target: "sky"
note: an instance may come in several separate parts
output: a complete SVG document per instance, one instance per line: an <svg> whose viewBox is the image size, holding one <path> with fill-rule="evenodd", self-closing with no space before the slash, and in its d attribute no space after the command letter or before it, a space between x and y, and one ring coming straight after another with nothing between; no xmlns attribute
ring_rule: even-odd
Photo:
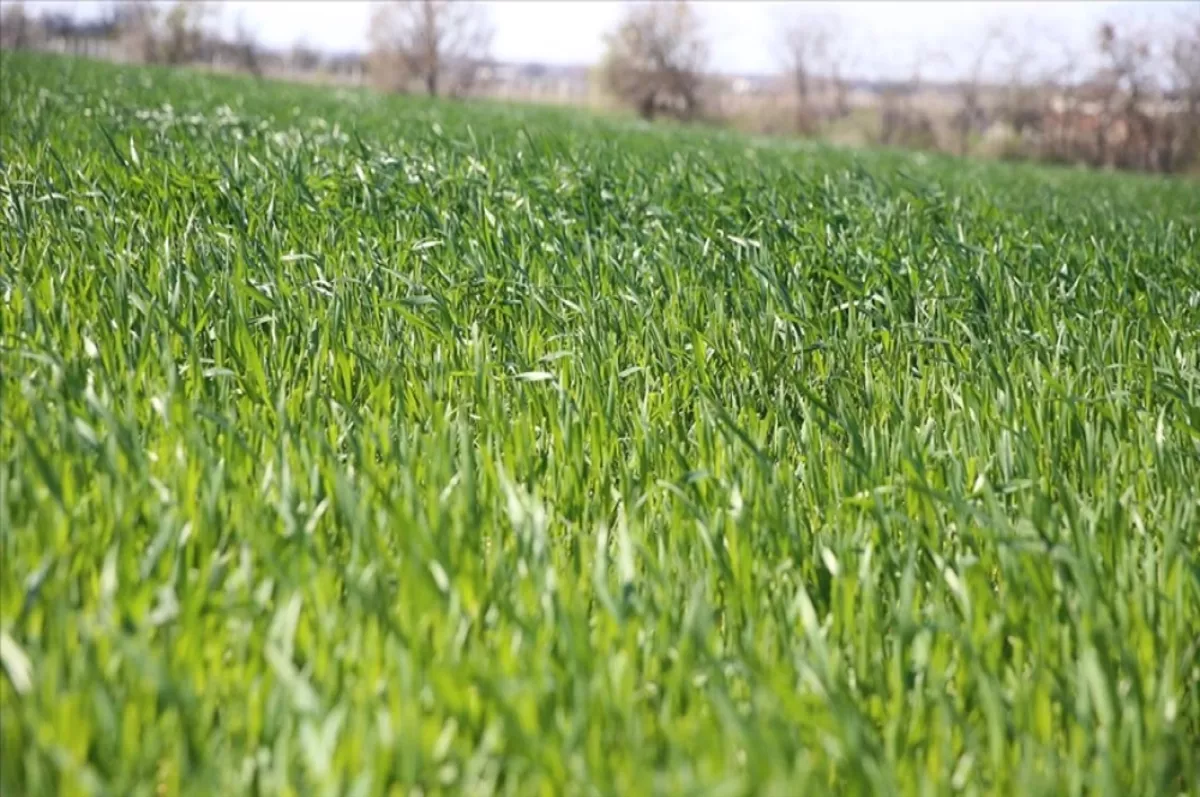
<svg viewBox="0 0 1200 797"><path fill-rule="evenodd" d="M984 2L980 0L901 2L787 2L783 0L697 1L710 39L713 70L733 74L763 74L779 70L780 56L776 43L782 19L803 16L837 19L853 54L851 75L872 78L910 74L916 54L924 53L922 74L932 78L954 74L955 67L970 59L988 27L996 22L1013 31L1035 50L1047 52L1065 41L1077 47L1087 47L1101 21L1129 19L1142 24L1167 24L1187 8L1200 7L1200 2L1107 2L1076 0L1069 2ZM494 29L492 55L502 61L524 61L554 64L591 64L601 57L605 32L614 27L627 3L608 0L474 0L489 13ZM299 40L328 52L365 50L372 3L359 0L310 0L300 1L229 0L209 3L221 8L220 18L230 30L239 16L267 47L288 48ZM31 8L75 6L80 15L94 15L112 3L105 0L44 0L26 3Z"/></svg>

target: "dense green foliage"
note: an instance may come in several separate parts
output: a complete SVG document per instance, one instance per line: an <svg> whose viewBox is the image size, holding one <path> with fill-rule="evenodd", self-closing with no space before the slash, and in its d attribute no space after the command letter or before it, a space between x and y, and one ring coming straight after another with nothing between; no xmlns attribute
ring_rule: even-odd
<svg viewBox="0 0 1200 797"><path fill-rule="evenodd" d="M1200 192L1186 183L952 161L893 153L846 153L690 130L652 129L545 110L459 105L30 56L4 56L0 145L0 446L1 793L14 795L291 794L1002 793L1174 794L1200 784Z"/></svg>

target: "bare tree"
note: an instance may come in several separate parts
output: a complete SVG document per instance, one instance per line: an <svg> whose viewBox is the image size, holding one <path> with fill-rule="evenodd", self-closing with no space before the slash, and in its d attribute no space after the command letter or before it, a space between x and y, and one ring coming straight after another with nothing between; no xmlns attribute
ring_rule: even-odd
<svg viewBox="0 0 1200 797"><path fill-rule="evenodd" d="M833 92L833 114L835 118L843 118L850 113L848 97L849 82L848 73L853 67L856 61L856 49L847 33L849 29L839 20L829 47L826 51L830 85Z"/></svg>
<svg viewBox="0 0 1200 797"><path fill-rule="evenodd" d="M118 6L114 23L128 52L133 58L148 63L162 63L170 65L184 65L201 57L206 44L205 26L209 21L214 7L198 0L176 0L163 15L161 8L149 0L134 0Z"/></svg>
<svg viewBox="0 0 1200 797"><path fill-rule="evenodd" d="M1178 144L1174 159L1178 166L1186 166L1200 159L1200 11L1193 11L1190 17L1181 18L1178 22L1174 39L1171 43L1169 72L1172 100L1177 104L1178 132Z"/></svg>
<svg viewBox="0 0 1200 797"><path fill-rule="evenodd" d="M1058 59L1049 69L1044 79L1042 88L1045 100L1041 157L1066 163L1079 157L1080 140L1084 125L1080 105L1080 89L1083 55L1077 47L1068 41L1058 40L1048 46L1057 45Z"/></svg>
<svg viewBox="0 0 1200 797"><path fill-rule="evenodd" d="M1111 23L1103 23L1098 32L1098 46L1106 62L1099 75L1104 89L1099 139L1101 165L1134 166L1139 152L1149 148L1154 132L1154 126L1144 107L1155 87L1151 38L1143 31L1121 30Z"/></svg>
<svg viewBox="0 0 1200 797"><path fill-rule="evenodd" d="M916 107L915 101L922 87L921 66L939 57L917 47L910 75L906 80L890 83L885 86L881 96L880 125L877 143L886 146L892 145L917 149L932 149L937 143L932 121L928 113Z"/></svg>
<svg viewBox="0 0 1200 797"><path fill-rule="evenodd" d="M246 25L244 17L239 14L231 47L233 56L238 67L256 77L262 77L262 70L258 45L253 31Z"/></svg>
<svg viewBox="0 0 1200 797"><path fill-rule="evenodd" d="M602 68L605 87L622 103L633 108L646 120L665 113L685 119L694 118L700 110L704 71L708 57L708 46L703 34L701 21L687 1L666 2L629 6L619 24L606 38L607 50Z"/></svg>
<svg viewBox="0 0 1200 797"><path fill-rule="evenodd" d="M407 90L414 81L431 97L441 94L460 95L470 89L480 68L487 59L493 34L491 23L482 7L471 3L446 0L392 0L374 10L371 18L369 36L371 47L369 66L379 82L390 89Z"/></svg>
<svg viewBox="0 0 1200 797"><path fill-rule="evenodd" d="M34 24L32 18L26 13L24 3L19 1L11 3L6 3L0 16L0 46L13 49L22 49L31 46L34 33Z"/></svg>
<svg viewBox="0 0 1200 797"><path fill-rule="evenodd" d="M1189 115L1200 115L1200 12L1196 12L1191 20L1184 20L1177 30L1177 34L1171 48L1171 76L1174 93L1184 102L1186 111Z"/></svg>
<svg viewBox="0 0 1200 797"><path fill-rule="evenodd" d="M964 156L969 154L972 133L982 128L986 120L981 98L985 68L991 55L1001 38L1001 31L996 25L989 25L985 31L981 40L972 50L964 75L955 85L959 101L959 108L953 120L953 126L957 135L957 144L958 154Z"/></svg>
<svg viewBox="0 0 1200 797"><path fill-rule="evenodd" d="M163 62L169 65L179 65L189 63L198 58L204 45L205 32L204 27L211 7L198 0L178 0L170 8L163 19L164 27L162 33L160 54Z"/></svg>
<svg viewBox="0 0 1200 797"><path fill-rule="evenodd" d="M801 132L813 132L823 117L840 118L848 114L846 69L850 61L851 51L846 33L848 27L838 15L801 12L780 19L778 44L784 68L797 103L797 123ZM826 94L824 103L813 95Z"/></svg>
<svg viewBox="0 0 1200 797"><path fill-rule="evenodd" d="M1001 51L1000 74L1003 80L1003 90L998 109L1001 117L1016 135L1024 139L1041 132L1043 117L1042 103L1044 92L1043 82L1034 69L1041 44L1035 36L1036 32L1031 23L1025 30L1008 29L997 38Z"/></svg>
<svg viewBox="0 0 1200 797"><path fill-rule="evenodd" d="M293 70L301 72L314 72L321 64L321 54L302 37L294 42L288 57L289 67Z"/></svg>
<svg viewBox="0 0 1200 797"><path fill-rule="evenodd" d="M802 16L793 16L780 26L780 47L787 76L792 88L797 106L797 127L802 134L815 132L819 113L813 108L812 95L817 74L825 65L830 46L832 27L826 19L807 14Z"/></svg>
<svg viewBox="0 0 1200 797"><path fill-rule="evenodd" d="M159 61L159 9L149 0L134 0L117 6L115 13L116 29L126 51L132 59L145 63L155 63Z"/></svg>

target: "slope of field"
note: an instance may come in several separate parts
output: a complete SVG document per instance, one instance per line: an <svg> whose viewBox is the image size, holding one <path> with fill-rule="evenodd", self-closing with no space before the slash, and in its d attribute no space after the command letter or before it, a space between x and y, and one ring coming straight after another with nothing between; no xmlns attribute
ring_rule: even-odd
<svg viewBox="0 0 1200 797"><path fill-rule="evenodd" d="M647 129L554 111L459 105L5 54L0 92L0 543L0 792L13 795L858 793L1175 794L1200 784L1200 198L1194 184L971 163L893 153L845 153L682 129Z"/></svg>

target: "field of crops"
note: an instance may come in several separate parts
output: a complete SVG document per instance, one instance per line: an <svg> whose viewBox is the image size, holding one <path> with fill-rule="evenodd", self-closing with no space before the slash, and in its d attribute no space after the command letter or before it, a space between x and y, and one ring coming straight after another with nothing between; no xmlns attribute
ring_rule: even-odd
<svg viewBox="0 0 1200 797"><path fill-rule="evenodd" d="M1200 759L1200 195L1196 184L973 163L887 152L854 153L540 110L443 103L4 53L0 145L0 792L6 795L763 794L860 793L1197 794Z"/></svg>

